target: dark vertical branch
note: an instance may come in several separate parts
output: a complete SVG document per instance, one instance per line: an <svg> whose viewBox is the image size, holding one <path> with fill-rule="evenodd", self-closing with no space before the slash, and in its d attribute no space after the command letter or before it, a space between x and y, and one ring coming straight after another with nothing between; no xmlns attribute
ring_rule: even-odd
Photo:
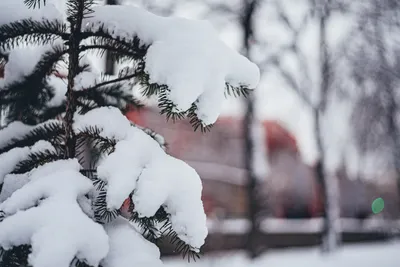
<svg viewBox="0 0 400 267"><path fill-rule="evenodd" d="M106 55L105 68L105 74L112 75L115 73L115 63L111 53L110 53L107 51L105 55ZM106 5L118 5L117 0L106 0Z"/></svg>
<svg viewBox="0 0 400 267"><path fill-rule="evenodd" d="M246 100L246 111L244 123L245 135L245 164L248 175L248 214L250 222L250 229L248 235L246 247L251 258L255 258L259 253L256 240L259 235L259 227L258 225L257 214L259 210L258 205L257 193L256 191L257 179L255 171L253 167L254 157L254 152L253 127L255 118L254 117L254 94L250 94ZM244 4L241 24L243 29L243 46L246 57L250 58L251 43L253 36L253 18L258 1L256 0L245 0Z"/></svg>
<svg viewBox="0 0 400 267"><path fill-rule="evenodd" d="M68 40L69 46L68 54L69 58L68 69L68 74L67 78L68 82L66 96L67 94L66 114L65 112L64 122L66 133L66 158L74 158L75 156L76 138L73 129L73 117L77 107L76 98L74 92L74 77L78 74L79 70L79 46L81 39L81 32L82 22L84 14L84 1L81 1L75 18L69 18L71 33Z"/></svg>

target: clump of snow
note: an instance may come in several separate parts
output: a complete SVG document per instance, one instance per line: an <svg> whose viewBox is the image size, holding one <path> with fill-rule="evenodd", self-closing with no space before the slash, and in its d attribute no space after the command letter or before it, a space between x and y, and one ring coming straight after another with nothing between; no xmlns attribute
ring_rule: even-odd
<svg viewBox="0 0 400 267"><path fill-rule="evenodd" d="M31 148L31 153L36 153L47 150L53 152L55 152L56 151L52 144L49 142L44 140L40 140L34 144Z"/></svg>
<svg viewBox="0 0 400 267"><path fill-rule="evenodd" d="M62 41L57 39L52 45L36 46L22 46L15 48L8 52L9 53L7 62L4 68L4 78L0 80L0 88L5 89L11 84L18 81L23 77L31 74L40 60L43 54L54 49L54 45L62 45Z"/></svg>
<svg viewBox="0 0 400 267"><path fill-rule="evenodd" d="M0 194L0 203L4 201L8 198L17 190L23 187L25 184L29 182L29 178L27 174L9 174L4 177L4 180Z"/></svg>
<svg viewBox="0 0 400 267"><path fill-rule="evenodd" d="M136 189L132 197L132 200L139 215L148 217L154 215L160 206L164 206L167 213L171 214L171 222L173 228L182 240L196 248L200 248L203 244L205 239L200 238L207 236L208 232L206 226L206 217L201 200L201 192L202 186L200 178L194 169L184 162L169 155L165 155L162 157L158 157L151 161L143 170L138 180Z"/></svg>
<svg viewBox="0 0 400 267"><path fill-rule="evenodd" d="M75 114L75 122L73 126L75 131L78 133L90 126L95 126L100 129L100 136L106 138L110 138L118 140L122 140L126 138L126 134L128 130L131 126L130 122L122 115L121 111L115 108L109 107L100 107L83 115Z"/></svg>
<svg viewBox="0 0 400 267"><path fill-rule="evenodd" d="M148 241L126 220L120 217L104 227L109 237L109 242L110 250L106 258L100 263L105 267L115 267L148 266L155 267L162 266L162 263L160 259L160 253L156 245Z"/></svg>
<svg viewBox="0 0 400 267"><path fill-rule="evenodd" d="M31 19L39 21L46 19L47 20L60 20L60 18L63 18L63 14L60 12L61 10L60 0L47 0L45 5L42 4L40 9L36 8L35 9L31 9L20 0L0 0L0 26L6 24L24 19Z"/></svg>
<svg viewBox="0 0 400 267"><path fill-rule="evenodd" d="M123 202L136 187L136 181L139 177L143 169L155 157L160 156L164 152L156 142L147 135L138 129L132 128L129 132L129 140L122 140L118 142L113 153L112 153L101 162L97 169L99 178L100 178L108 182L107 201L107 207L110 209L117 209L121 206Z"/></svg>
<svg viewBox="0 0 400 267"><path fill-rule="evenodd" d="M140 129L131 125L127 118L123 116L117 108L97 108L82 116L76 117L75 128L78 134L80 129L92 126L100 126L107 130L100 133L102 137L114 138L118 141L113 152L104 158L97 168L98 177L107 182L107 209L119 209L127 197L134 191L132 199L139 216L152 217L160 207L164 206L170 217L173 228L181 239L193 247L198 249L202 246L207 235L206 218L201 199L202 184L198 174L184 162L167 155L160 145L150 136Z"/></svg>
<svg viewBox="0 0 400 267"><path fill-rule="evenodd" d="M7 125L4 129L0 130L0 148L2 148L8 145L13 139L17 139L21 138L34 128L34 126L27 125L19 121L15 121Z"/></svg>
<svg viewBox="0 0 400 267"><path fill-rule="evenodd" d="M6 175L13 171L14 168L22 161L28 158L29 154L47 150L51 151L55 151L55 150L51 143L41 140L37 142L31 147L15 148L0 155L0 184L2 184L4 179Z"/></svg>
<svg viewBox="0 0 400 267"><path fill-rule="evenodd" d="M0 131L0 148L3 148L17 140L19 140L23 138L32 131L39 128L45 126L43 125L58 123L58 124L62 124L62 122L57 120L48 120L48 121L38 124L35 126L26 125L21 122L17 121L11 123L5 128L1 130Z"/></svg>
<svg viewBox="0 0 400 267"><path fill-rule="evenodd" d="M7 63L4 68L4 79L0 80L0 86L5 88L10 84L19 80L23 77L29 75L34 69L36 65L39 61L43 52L43 47L20 47L22 48L17 48L10 51Z"/></svg>
<svg viewBox="0 0 400 267"><path fill-rule="evenodd" d="M87 89L95 84L98 77L98 75L97 74L90 71L84 71L80 73L74 78L74 89L75 91L79 91Z"/></svg>
<svg viewBox="0 0 400 267"><path fill-rule="evenodd" d="M86 194L93 188L89 179L79 173L80 165L76 159L48 163L31 172L30 181L11 195L7 200L0 204L0 209L7 215L0 225L0 245L5 249L24 244L32 244L32 251L28 259L29 264L35 267L48 267L52 266L69 267L72 260L76 257L96 267L107 254L109 246L107 235L102 226L94 222L84 214L77 202L78 198ZM38 203L38 207L33 207Z"/></svg>
<svg viewBox="0 0 400 267"><path fill-rule="evenodd" d="M176 106L179 111L187 111L194 102L198 106L197 115L205 124L210 124L215 122L220 112L224 98L225 82L235 86L246 86L251 89L256 87L260 78L260 73L258 67L246 58L230 48L218 38L218 34L207 21L160 17L139 8L130 6L98 6L93 8L95 14L84 21L84 29L95 30L105 25L112 34L116 37L127 39L132 39L137 35L143 44L150 45L145 58L146 64L146 71L150 77L150 82L160 84L167 84L170 90L168 97Z"/></svg>
<svg viewBox="0 0 400 267"><path fill-rule="evenodd" d="M2 184L5 176L11 172L15 168L17 164L26 158L30 150L27 146L23 148L15 148L5 153L1 154L0 155L0 184Z"/></svg>

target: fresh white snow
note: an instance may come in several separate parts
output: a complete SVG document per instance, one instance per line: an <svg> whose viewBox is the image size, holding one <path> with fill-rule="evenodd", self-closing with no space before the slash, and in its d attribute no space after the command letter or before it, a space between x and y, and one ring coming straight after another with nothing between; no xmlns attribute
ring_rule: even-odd
<svg viewBox="0 0 400 267"><path fill-rule="evenodd" d="M244 252L229 252L206 256L198 261L193 263L188 263L180 259L174 259L164 260L165 266L178 267L262 267L270 266L289 267L352 267L356 266L365 267L393 267L398 266L400 259L399 248L400 250L400 244L396 243L383 243L379 244L347 245L338 249L338 251L328 255L321 254L320 250L316 248L276 250L269 250L253 262L246 257Z"/></svg>
<svg viewBox="0 0 400 267"><path fill-rule="evenodd" d="M97 168L99 178L107 182L107 208L112 209L119 209L127 197L133 192L132 200L139 215L148 217L153 216L160 207L164 206L167 212L171 214L172 227L181 239L197 249L202 246L207 235L206 218L201 200L202 185L200 178L193 168L182 161L169 156L156 141L142 130L130 124L129 120L116 108L102 107L91 111L84 115L76 115L76 121L74 127L78 133L86 127L96 126L103 130L99 133L103 137L116 139L117 143L113 152L102 160Z"/></svg>
<svg viewBox="0 0 400 267"><path fill-rule="evenodd" d="M5 176L13 170L19 162L23 160L27 157L30 150L27 146L23 148L15 148L5 153L1 154L0 155L0 185L3 181Z"/></svg>
<svg viewBox="0 0 400 267"><path fill-rule="evenodd" d="M110 250L106 258L100 263L105 267L122 267L141 266L158 267L163 265L160 259L160 253L156 245L147 241L126 219L120 217L105 227L107 233L109 237Z"/></svg>
<svg viewBox="0 0 400 267"><path fill-rule="evenodd" d="M30 9L26 6L22 0L0 0L0 25L18 21L24 19L31 19L35 20L40 21L44 19L49 20L59 20L63 18L63 16L60 10L62 0L47 0L45 6L42 4L40 9Z"/></svg>
<svg viewBox="0 0 400 267"><path fill-rule="evenodd" d="M0 209L7 215L0 225L0 243L3 248L8 249L13 246L32 244L32 251L28 259L29 264L36 267L49 267L53 266L68 267L76 255L80 259L85 259L90 265L97 266L103 258L107 255L109 247L107 234L105 233L104 228L85 215L77 202L77 198L86 194L92 189L92 182L79 173L80 166L77 159L48 163L30 172L30 181L11 195L7 200L0 204Z"/></svg>
<svg viewBox="0 0 400 267"><path fill-rule="evenodd" d="M13 139L17 139L21 138L31 131L34 127L34 126L27 125L19 121L15 121L10 123L5 128L0 131L0 148L3 148L9 144Z"/></svg>
<svg viewBox="0 0 400 267"><path fill-rule="evenodd" d="M96 6L93 16L84 21L84 29L93 30L105 26L114 36L122 39L131 40L137 35L142 43L150 46L145 58L146 64L146 71L150 77L150 82L168 85L170 90L168 98L176 105L178 111L187 111L194 102L198 106L197 114L204 124L210 124L215 122L221 110L223 101L226 82L234 86L242 85L253 89L257 86L260 76L258 67L246 58L227 46L219 38L217 33L209 22L192 20L181 18L172 18L160 17L139 8L128 6Z"/></svg>

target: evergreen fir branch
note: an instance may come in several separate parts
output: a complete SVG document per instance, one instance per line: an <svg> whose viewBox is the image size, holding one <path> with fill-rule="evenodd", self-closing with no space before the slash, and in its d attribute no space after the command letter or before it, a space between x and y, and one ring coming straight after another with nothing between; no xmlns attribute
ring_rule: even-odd
<svg viewBox="0 0 400 267"><path fill-rule="evenodd" d="M57 20L55 21L46 20L38 21L31 19L25 19L0 26L0 48L8 50L8 49L12 49L22 44L27 44L25 43L40 45L44 45L53 42L57 38L68 39L67 28L65 24Z"/></svg>
<svg viewBox="0 0 400 267"><path fill-rule="evenodd" d="M82 30L82 39L89 39L91 44L87 45L81 46L81 51L97 49L101 53L109 51L116 61L126 60L142 60L146 54L149 46L141 43L140 39L135 35L130 38L116 36L113 32L108 29L105 24L99 25L101 26L96 25L96 29L93 31L92 29L88 28Z"/></svg>
<svg viewBox="0 0 400 267"><path fill-rule="evenodd" d="M103 190L98 193L98 194L93 204L94 216L95 214L95 220L99 223L106 223L110 222L120 215L120 210L113 210L111 211L107 209L107 200L106 202L107 190Z"/></svg>
<svg viewBox="0 0 400 267"><path fill-rule="evenodd" d="M46 107L46 108L42 110L38 116L38 118L40 122L50 120L56 118L60 116L65 112L66 106L66 101L63 101L60 106L52 107Z"/></svg>
<svg viewBox="0 0 400 267"><path fill-rule="evenodd" d="M106 182L98 178L97 173L98 172L94 169L82 169L80 172L85 176L89 178L93 183L93 186L94 184L96 190L100 191L104 191L107 184L106 183Z"/></svg>
<svg viewBox="0 0 400 267"><path fill-rule="evenodd" d="M83 115L90 111L91 110L98 108L98 105L92 100L80 98L77 98L77 108L78 114Z"/></svg>
<svg viewBox="0 0 400 267"><path fill-rule="evenodd" d="M123 82L133 78L135 75L125 75L125 76L110 80L105 80L97 84L90 88L80 91L75 92L76 96L82 100L93 101L96 105L96 107L109 106L114 106L120 109L124 109L128 106L133 106L137 108L141 107L142 105L139 100L134 97L131 90L127 90L126 86Z"/></svg>
<svg viewBox="0 0 400 267"><path fill-rule="evenodd" d="M163 240L162 237L170 240L171 244L175 245L175 251L181 254L185 258L186 256L190 262L191 259L195 260L200 258L200 254L196 252L197 250L180 239L177 234L173 229L169 218L169 214L165 211L164 207L160 207L154 216L150 217L139 217L138 213L134 211L134 206L131 201L131 207L128 209L132 211L129 220L135 223L143 230L143 234L146 239L154 243L156 243ZM162 223L164 225L159 229L155 226Z"/></svg>
<svg viewBox="0 0 400 267"><path fill-rule="evenodd" d="M63 46L54 46L51 50L44 53L42 57L33 70L29 75L25 76L6 86L6 90L0 90L0 104L4 107L8 108L7 120L10 121L19 120L29 124L35 124L43 121L38 121L41 112L51 98L53 98L55 89L49 85L47 78L47 74L53 71L54 67L63 57L66 52Z"/></svg>
<svg viewBox="0 0 400 267"><path fill-rule="evenodd" d="M5 213L4 212L0 210L0 222L2 222L5 218ZM2 183L0 186L0 193L1 191Z"/></svg>
<svg viewBox="0 0 400 267"><path fill-rule="evenodd" d="M130 217L128 219L132 222L134 222L137 226L141 228L142 232L142 235L149 241L155 244L160 236L160 233L156 226L157 220L155 217L139 217L138 213L136 212L132 212ZM129 210L133 210L135 208L131 200Z"/></svg>
<svg viewBox="0 0 400 267"><path fill-rule="evenodd" d="M201 132L209 132L213 126L213 124L207 125L206 125L198 118L196 113L197 107L195 103L193 103L191 107L188 111L187 117L190 119L190 122L195 131L200 128Z"/></svg>
<svg viewBox="0 0 400 267"><path fill-rule="evenodd" d="M86 262L82 261L75 257L72 261L70 267L94 267L92 266L87 264ZM98 265L98 267L103 267L100 265Z"/></svg>
<svg viewBox="0 0 400 267"><path fill-rule="evenodd" d="M226 82L225 96L243 97L247 98L250 93L250 91L247 87L243 86L241 86L235 87Z"/></svg>
<svg viewBox="0 0 400 267"><path fill-rule="evenodd" d="M59 160L64 158L64 155L56 152L57 151L51 151L47 149L46 150L37 152L30 153L28 157L28 159L24 160L17 164L17 165L12 172L12 174L22 174L30 171L33 169L43 165L47 163Z"/></svg>
<svg viewBox="0 0 400 267"><path fill-rule="evenodd" d="M187 117L189 120L195 132L198 128L203 132L211 131L212 125L206 125L198 118L196 113L197 107L195 103L193 103L190 109L186 111L182 112L177 111L177 107L169 98L169 94L170 90L167 85L161 85L154 83L150 83L150 79L149 75L145 71L145 61L140 61L137 65L135 72L135 76L137 84L142 85L141 92L144 96L148 97L156 95L158 96L158 106L160 109L160 114L165 115L168 121L171 120L174 122L178 120L181 120Z"/></svg>
<svg viewBox="0 0 400 267"><path fill-rule="evenodd" d="M24 267L29 266L28 263L28 256L31 252L31 246L29 245L22 245L18 246L15 246L8 250L3 250L5 249L0 248L0 256L1 262L5 263L7 264L3 267Z"/></svg>
<svg viewBox="0 0 400 267"><path fill-rule="evenodd" d="M41 6L42 1L43 1L43 5L47 4L46 3L46 0L24 0L24 4L28 6L30 8L36 8L36 7L40 8Z"/></svg>
<svg viewBox="0 0 400 267"><path fill-rule="evenodd" d="M143 59L147 52L148 46L140 44L140 39L135 36L132 40L126 41L128 40L113 37L104 26L101 27L93 34L98 36L93 36L90 38L91 44L81 46L81 51L93 50L97 51L102 56L105 52L109 52L113 59L117 62L122 62L128 60L132 60L134 61ZM90 33L86 32L83 34L87 35Z"/></svg>
<svg viewBox="0 0 400 267"><path fill-rule="evenodd" d="M48 122L37 126L28 133L22 137L17 139L15 138L11 139L6 146L0 148L0 154L10 150L17 147L26 147L34 145L37 141L41 140L45 140L50 142L54 144L61 143L63 139L64 128L63 127L62 122L56 121Z"/></svg>
<svg viewBox="0 0 400 267"><path fill-rule="evenodd" d="M163 235L168 238L170 243L175 246L175 251L182 255L183 258L187 258L190 263L190 260L196 261L196 259L200 259L200 253L196 251L193 247L187 244L182 240L178 237L177 233L171 228L173 227L168 227L163 231Z"/></svg>
<svg viewBox="0 0 400 267"><path fill-rule="evenodd" d="M101 131L101 129L95 126L88 126L83 129L80 129L79 133L77 135L77 148L80 148L87 143L91 144L94 148L95 147L99 149L101 153L106 154L112 153L114 150L117 142L115 139L109 138L104 137L100 135Z"/></svg>
<svg viewBox="0 0 400 267"><path fill-rule="evenodd" d="M111 106L117 107L121 110L125 110L129 106L133 107L138 108L142 107L142 105L128 90L123 90L119 84L114 84L112 85L105 86L95 90L93 89L85 90L85 94L82 94L81 99L90 100L96 103L96 107Z"/></svg>
<svg viewBox="0 0 400 267"><path fill-rule="evenodd" d="M83 19L85 18L89 18L91 13L95 12L90 8L94 5L95 1L93 0L67 0L66 5L67 3L67 9L68 21L69 21L74 25L76 25L78 21Z"/></svg>

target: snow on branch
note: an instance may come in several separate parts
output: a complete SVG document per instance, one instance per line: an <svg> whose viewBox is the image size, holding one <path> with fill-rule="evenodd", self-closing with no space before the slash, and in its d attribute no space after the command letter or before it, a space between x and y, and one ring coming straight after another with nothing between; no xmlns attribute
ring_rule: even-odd
<svg viewBox="0 0 400 267"><path fill-rule="evenodd" d="M145 70L150 79L150 83L169 86L168 97L175 105L176 112L183 112L189 110L195 102L197 108L196 113L199 119L206 125L214 123L219 115L227 84L236 87L245 87L252 89L256 87L259 81L260 75L258 67L246 58L230 48L220 40L217 33L210 23L203 21L190 20L182 18L172 18L160 17L139 8L128 6L98 6L93 8L94 12L91 17L84 20L84 31L89 32L105 29L112 34L112 37L127 41L133 41L138 37L143 46L149 46L145 57Z"/></svg>
<svg viewBox="0 0 400 267"><path fill-rule="evenodd" d="M48 141L40 140L30 147L18 147L14 148L7 152L0 154L0 199L6 199L5 195L9 196L17 189L25 184L26 177L19 175L11 175L9 174L20 168L23 167L23 163L27 161L33 154L42 152L43 153L47 153L51 152L55 153L55 149ZM4 194L2 193L4 190L8 191ZM19 173L23 175L23 172ZM19 180L17 179L22 178ZM18 176L18 178L15 177Z"/></svg>
<svg viewBox="0 0 400 267"><path fill-rule="evenodd" d="M19 189L0 205L0 210L5 213L5 218L0 225L0 246L6 249L25 244L31 244L32 251L28 259L29 264L36 267L48 267L52 266L69 267L72 260L76 257L81 260L85 260L89 265L97 266L107 254L109 248L108 237L102 226L94 222L84 214L77 201L78 198L88 193L92 188L92 183L86 177L79 173L80 165L76 159L62 160L46 164L32 171L27 184Z"/></svg>
<svg viewBox="0 0 400 267"><path fill-rule="evenodd" d="M45 139L46 140L50 140L59 139L63 132L63 126L61 121L55 120L49 120L34 126L26 125L21 122L17 121L11 123L4 129L0 130L0 154L14 148L21 147L26 147L34 145L38 141Z"/></svg>
<svg viewBox="0 0 400 267"><path fill-rule="evenodd" d="M139 217L149 217L154 216L159 208L163 207L170 216L172 228L180 239L197 251L202 246L207 235L206 218L201 199L202 184L200 178L195 170L182 161L174 158L165 153L161 146L150 136L140 129L131 125L128 119L124 117L118 109L112 108L99 108L80 116L76 116L74 128L77 134L89 127L97 127L99 135L105 138L117 140L114 150L102 160L97 168L97 176L107 183L107 209L112 210L119 209L127 197L133 193L132 200Z"/></svg>
<svg viewBox="0 0 400 267"><path fill-rule="evenodd" d="M25 19L31 19L36 21L47 20L52 20L54 21L62 19L64 17L60 11L60 7L56 5L57 1L51 0L39 9L31 9L23 3L25 2L21 0L0 0L0 25L6 24L18 21Z"/></svg>
<svg viewBox="0 0 400 267"><path fill-rule="evenodd" d="M105 267L116 267L146 266L157 267L162 266L162 263L160 259L160 253L156 245L148 241L124 218L119 217L115 220L104 227L109 237L110 250L106 258L100 263Z"/></svg>
<svg viewBox="0 0 400 267"><path fill-rule="evenodd" d="M34 126L27 125L19 121L15 121L11 123L6 127L0 130L0 149L4 148L6 146L11 142L14 140L19 139L23 137L31 131L34 127Z"/></svg>

